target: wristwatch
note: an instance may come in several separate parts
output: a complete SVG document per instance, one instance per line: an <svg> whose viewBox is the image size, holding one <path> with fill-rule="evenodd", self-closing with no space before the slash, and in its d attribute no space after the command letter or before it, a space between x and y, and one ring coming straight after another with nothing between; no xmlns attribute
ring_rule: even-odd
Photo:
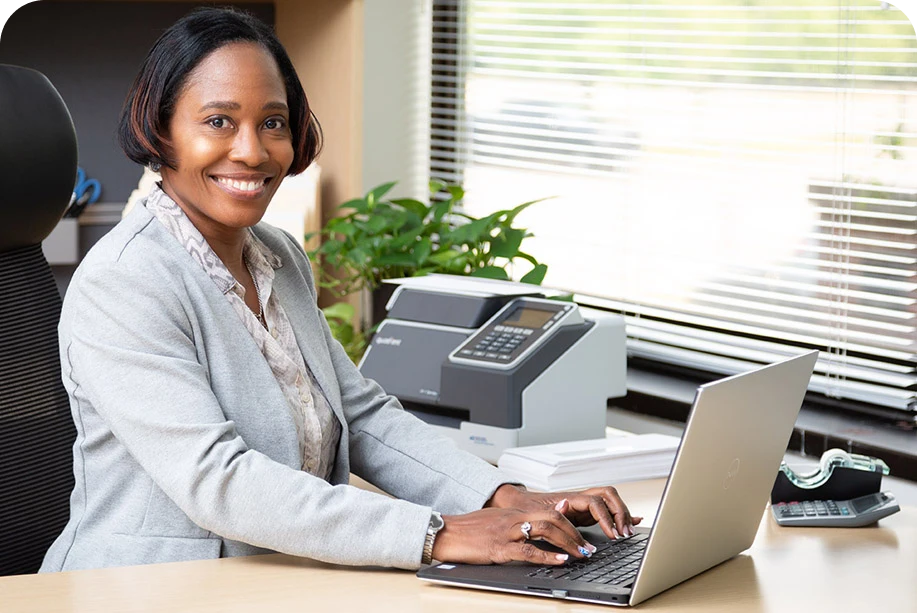
<svg viewBox="0 0 917 613"><path fill-rule="evenodd" d="M425 538L421 563L424 564L431 564L433 560L432 553L435 540L438 533L444 526L444 521L441 514L437 511L433 511L431 516L430 521Z"/></svg>

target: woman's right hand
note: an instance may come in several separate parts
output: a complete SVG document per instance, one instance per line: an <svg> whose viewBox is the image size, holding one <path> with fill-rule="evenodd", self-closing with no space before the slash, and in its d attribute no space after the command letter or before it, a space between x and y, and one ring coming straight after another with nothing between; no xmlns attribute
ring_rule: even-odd
<svg viewBox="0 0 917 613"><path fill-rule="evenodd" d="M523 561L541 565L562 565L569 557L582 558L596 549L584 540L582 536L564 515L558 510L523 511L518 509L486 508L463 515L443 516L444 526L437 535L433 549L433 558L442 562L456 562L476 564L498 564L513 561ZM527 521L531 526L529 533L531 539L541 539L561 549L565 553L549 552L538 547L525 537L522 528Z"/></svg>

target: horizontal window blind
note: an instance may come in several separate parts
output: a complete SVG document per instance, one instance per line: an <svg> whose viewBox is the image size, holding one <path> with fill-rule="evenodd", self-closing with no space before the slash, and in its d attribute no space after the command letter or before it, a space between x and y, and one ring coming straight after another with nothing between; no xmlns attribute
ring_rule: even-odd
<svg viewBox="0 0 917 613"><path fill-rule="evenodd" d="M465 184L468 212L480 214L549 195L518 218L535 236L523 245L550 268L545 284L574 291L581 302L616 310L627 317L629 356L729 375L812 347L822 350L812 390L866 408L889 409L912 421L917 417L915 355L917 347L917 35L905 15L891 4L866 0L775 2L768 0L671 0L567 2L544 0L434 0L430 175Z"/></svg>

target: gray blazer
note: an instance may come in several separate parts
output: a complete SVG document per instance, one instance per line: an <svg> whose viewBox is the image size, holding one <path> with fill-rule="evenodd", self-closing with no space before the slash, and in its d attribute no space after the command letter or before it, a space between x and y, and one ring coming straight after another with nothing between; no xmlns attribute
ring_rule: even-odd
<svg viewBox="0 0 917 613"><path fill-rule="evenodd" d="M316 302L310 262L292 237L263 223L255 227L256 235L283 260L273 284L294 328L299 347L343 428L330 483L299 470L298 444L286 401L259 349L226 299L199 265L143 206L138 206L91 250L73 277L65 298L59 330L62 373L77 431L73 454L75 480L69 523L45 555L42 572L235 556L276 551L344 564L418 568L432 507L448 515L479 509L504 480L494 467L462 451L405 411L373 381L363 378L331 335ZM393 499L346 485L351 471L400 499Z"/></svg>

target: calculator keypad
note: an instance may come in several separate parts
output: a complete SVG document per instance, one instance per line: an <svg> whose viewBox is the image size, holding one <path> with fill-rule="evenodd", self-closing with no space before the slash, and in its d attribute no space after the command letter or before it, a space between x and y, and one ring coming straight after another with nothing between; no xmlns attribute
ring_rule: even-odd
<svg viewBox="0 0 917 613"><path fill-rule="evenodd" d="M483 358L505 362L510 361L518 348L533 334L534 330L518 327L497 325L473 345L468 346L459 351L459 355L470 357Z"/></svg>
<svg viewBox="0 0 917 613"><path fill-rule="evenodd" d="M892 495L884 493L879 493L842 501L826 500L782 502L772 503L772 513L777 523L782 526L819 527L855 527L873 524L880 519L901 510Z"/></svg>
<svg viewBox="0 0 917 613"><path fill-rule="evenodd" d="M782 502L774 505L778 517L800 517L839 516L849 516L851 511L844 505L838 506L837 502L828 500L830 501L814 501L792 502L786 503Z"/></svg>

